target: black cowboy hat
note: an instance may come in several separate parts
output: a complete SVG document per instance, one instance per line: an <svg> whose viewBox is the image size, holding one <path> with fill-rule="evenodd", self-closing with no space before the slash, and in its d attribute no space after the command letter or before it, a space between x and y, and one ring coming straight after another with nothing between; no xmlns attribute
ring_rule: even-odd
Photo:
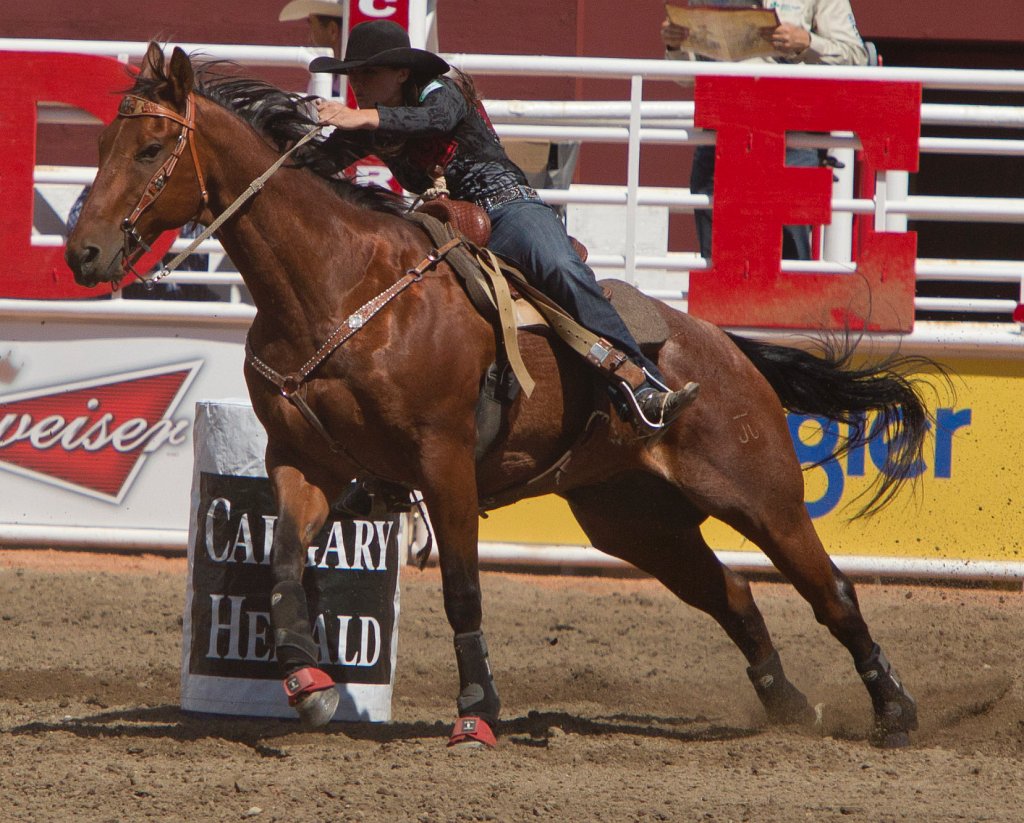
<svg viewBox="0 0 1024 823"><path fill-rule="evenodd" d="M410 47L410 40L406 30L392 20L362 22L351 30L343 60L325 56L315 58L309 66L310 72L328 72L336 74L346 74L353 70L372 67L409 68L415 77L432 78L446 73L450 67L442 58L428 51Z"/></svg>

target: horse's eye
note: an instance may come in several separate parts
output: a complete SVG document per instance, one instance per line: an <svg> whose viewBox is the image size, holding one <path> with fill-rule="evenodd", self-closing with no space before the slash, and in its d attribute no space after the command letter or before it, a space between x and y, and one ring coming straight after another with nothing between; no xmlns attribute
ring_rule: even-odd
<svg viewBox="0 0 1024 823"><path fill-rule="evenodd" d="M136 155L136 160L143 161L153 160L162 150L162 144L156 142L148 145L141 149Z"/></svg>

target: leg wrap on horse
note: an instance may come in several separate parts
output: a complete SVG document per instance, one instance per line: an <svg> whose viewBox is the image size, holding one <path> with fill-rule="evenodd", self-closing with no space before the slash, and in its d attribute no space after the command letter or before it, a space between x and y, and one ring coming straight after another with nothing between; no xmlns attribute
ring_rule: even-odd
<svg viewBox="0 0 1024 823"><path fill-rule="evenodd" d="M897 674L878 645L875 644L869 657L864 661L856 663L856 667L871 697L875 718L875 725L871 735L871 743L881 746L896 746L905 745L910 741L907 732L918 729L916 702L900 681Z"/></svg>
<svg viewBox="0 0 1024 823"><path fill-rule="evenodd" d="M460 680L460 692L457 702L459 716L472 715L481 717L493 728L497 722L500 711L500 700L492 676L489 664L487 646L481 631L455 634L454 642Z"/></svg>
<svg viewBox="0 0 1024 823"><path fill-rule="evenodd" d="M777 651L773 651L771 655L762 663L747 668L747 673L771 723L785 724L813 722L815 715L806 698L786 677Z"/></svg>
<svg viewBox="0 0 1024 823"><path fill-rule="evenodd" d="M302 585L296 581L287 581L278 584L273 588L271 596L271 621L278 662L285 674L290 674L296 670L310 666L316 667L318 650L311 633L306 596Z"/></svg>

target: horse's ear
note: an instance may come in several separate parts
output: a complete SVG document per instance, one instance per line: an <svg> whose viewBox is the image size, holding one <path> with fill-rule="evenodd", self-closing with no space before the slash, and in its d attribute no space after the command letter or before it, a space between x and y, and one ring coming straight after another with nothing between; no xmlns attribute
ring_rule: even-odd
<svg viewBox="0 0 1024 823"><path fill-rule="evenodd" d="M142 62L140 76L152 79L163 77L164 55L161 47L156 41L151 41L148 46L147 51Z"/></svg>
<svg viewBox="0 0 1024 823"><path fill-rule="evenodd" d="M187 54L179 47L175 47L170 62L170 68L168 75L171 95L175 103L183 106L186 98L193 88L194 80L194 74L191 62Z"/></svg>

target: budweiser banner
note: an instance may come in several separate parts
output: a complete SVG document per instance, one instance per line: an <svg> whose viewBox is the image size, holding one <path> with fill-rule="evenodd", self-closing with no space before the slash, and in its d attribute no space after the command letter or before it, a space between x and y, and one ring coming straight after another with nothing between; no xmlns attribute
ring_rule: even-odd
<svg viewBox="0 0 1024 823"><path fill-rule="evenodd" d="M49 546L131 546L186 550L193 465L193 411L198 399L245 398L243 330L211 318L182 325L182 320L148 318L146 310L164 310L164 301L122 301L118 304L138 313L125 313L121 319L83 321L79 315L43 320L16 305L0 317L0 541L6 545ZM90 301L98 312L110 311L115 301Z"/></svg>
<svg viewBox="0 0 1024 823"><path fill-rule="evenodd" d="M184 630L181 701L184 710L248 716L292 717L275 661L269 617L270 559L277 510L264 467L265 434L248 404L240 402L197 402L195 418L195 450ZM377 520L344 520L332 515L308 549L304 580L321 666L338 684L342 698L334 720L389 721L396 657L399 602L398 572L400 517L393 514Z"/></svg>

